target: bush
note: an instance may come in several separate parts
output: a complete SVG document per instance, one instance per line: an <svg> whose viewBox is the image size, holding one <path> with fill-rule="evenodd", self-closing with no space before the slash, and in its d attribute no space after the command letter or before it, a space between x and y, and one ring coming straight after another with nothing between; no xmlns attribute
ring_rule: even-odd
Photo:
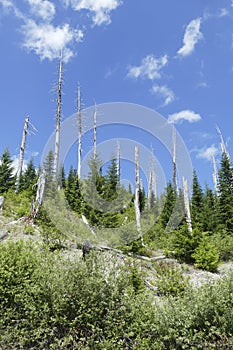
<svg viewBox="0 0 233 350"><path fill-rule="evenodd" d="M217 250L214 245L214 244L209 241L209 238L203 238L196 249L192 255L195 261L194 266L211 272L216 272L218 267L219 257L218 251Z"/></svg>
<svg viewBox="0 0 233 350"><path fill-rule="evenodd" d="M179 260L183 261L187 263L194 263L194 259L193 254L195 250L199 244L203 236L203 235L196 227L191 233L188 229L186 224L182 225L178 229L173 232L172 245L172 249L174 252L174 256Z"/></svg>
<svg viewBox="0 0 233 350"><path fill-rule="evenodd" d="M214 235L211 237L211 241L217 251L218 251L219 257L220 260L225 261L233 260L233 237L229 235L228 236L226 232L221 232L223 233L218 233Z"/></svg>
<svg viewBox="0 0 233 350"><path fill-rule="evenodd" d="M161 295L171 295L176 296L184 292L187 288L189 284L189 279L183 275L181 268L175 267L174 263L170 264L168 264L165 262L161 261L161 262L154 263L154 267L156 271L157 275L156 279L155 284L158 288L158 293Z"/></svg>
<svg viewBox="0 0 233 350"><path fill-rule="evenodd" d="M4 215L8 216L12 216L16 218L20 218L24 216L29 216L30 214L31 202L29 198L28 197L28 193L25 191L16 194L13 190L10 190L6 195L4 206L4 212L3 210Z"/></svg>

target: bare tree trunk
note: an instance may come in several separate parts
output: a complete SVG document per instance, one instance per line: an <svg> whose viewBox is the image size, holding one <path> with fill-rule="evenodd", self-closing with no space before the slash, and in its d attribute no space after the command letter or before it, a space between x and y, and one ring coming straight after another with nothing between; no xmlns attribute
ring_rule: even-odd
<svg viewBox="0 0 233 350"><path fill-rule="evenodd" d="M95 161L97 157L97 108L95 103L95 108L93 118L94 127L93 134L93 155Z"/></svg>
<svg viewBox="0 0 233 350"><path fill-rule="evenodd" d="M91 226L88 222L88 221L84 214L81 215L82 219L83 222L86 226L91 232L95 237L96 235L93 228Z"/></svg>
<svg viewBox="0 0 233 350"><path fill-rule="evenodd" d="M189 198L188 189L188 185L187 178L186 180L183 176L183 183L184 197L184 201L186 217L186 221L188 228L189 232L192 232L192 227L191 218L190 209Z"/></svg>
<svg viewBox="0 0 233 350"><path fill-rule="evenodd" d="M141 218L140 211L139 194L140 188L139 169L138 150L138 146L135 146L135 198L134 202L136 219L136 224L139 237L141 240L142 245L144 245L141 228L141 224L140 220Z"/></svg>
<svg viewBox="0 0 233 350"><path fill-rule="evenodd" d="M227 146L224 141L222 133L219 127L217 126L216 125L216 129L220 137L220 143L222 154L225 153L227 156L230 161L230 157Z"/></svg>
<svg viewBox="0 0 233 350"><path fill-rule="evenodd" d="M81 177L81 169L82 151L82 122L81 105L81 90L79 82L78 85L78 102L77 106L78 118L78 167L77 172L79 180Z"/></svg>
<svg viewBox="0 0 233 350"><path fill-rule="evenodd" d="M21 147L20 148L20 152L18 168L17 173L15 187L15 191L17 194L19 190L20 180L22 172L24 158L25 146L26 142L26 138L28 131L29 117L26 117L25 120L23 132L22 139Z"/></svg>
<svg viewBox="0 0 233 350"><path fill-rule="evenodd" d="M120 143L118 140L117 145L117 174L118 184L120 184Z"/></svg>
<svg viewBox="0 0 233 350"><path fill-rule="evenodd" d="M44 170L43 170L39 177L39 178L36 185L37 185L37 186L36 203L40 206L41 206L43 202L44 194L46 179L46 174Z"/></svg>
<svg viewBox="0 0 233 350"><path fill-rule="evenodd" d="M153 151L153 149L152 148L152 152L151 167L149 176L148 193L148 208L151 209L152 205L152 200L154 196L154 200L155 199L157 195L156 186L156 181L154 167L155 161Z"/></svg>
<svg viewBox="0 0 233 350"><path fill-rule="evenodd" d="M214 155L212 157L213 171L213 175L212 173L213 178L214 190L216 195L218 192L218 174L217 170L216 161Z"/></svg>
<svg viewBox="0 0 233 350"><path fill-rule="evenodd" d="M61 51L59 66L58 88L57 103L56 123L55 138L55 143L54 162L54 178L56 181L58 170L59 158L60 138L60 132L61 112L61 104L62 84L62 80L63 66L63 62L62 53Z"/></svg>
<svg viewBox="0 0 233 350"><path fill-rule="evenodd" d="M173 187L175 192L177 192L177 172L176 155L176 132L174 124L173 126Z"/></svg>

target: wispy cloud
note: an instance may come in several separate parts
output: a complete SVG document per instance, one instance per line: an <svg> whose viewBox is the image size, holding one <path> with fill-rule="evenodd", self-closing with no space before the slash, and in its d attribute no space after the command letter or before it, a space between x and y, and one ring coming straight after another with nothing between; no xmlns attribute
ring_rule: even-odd
<svg viewBox="0 0 233 350"><path fill-rule="evenodd" d="M191 21L186 28L186 29L183 40L183 46L177 51L178 55L183 56L183 57L191 54L194 50L195 46L203 37L203 35L200 30L201 24L201 18L198 18Z"/></svg>
<svg viewBox="0 0 233 350"><path fill-rule="evenodd" d="M10 13L12 12L16 17L21 19L24 20L25 18L25 16L23 14L15 5L11 0L0 0L0 4L1 4L4 10Z"/></svg>
<svg viewBox="0 0 233 350"><path fill-rule="evenodd" d="M74 53L69 46L76 42L80 42L83 38L83 32L80 30L71 28L69 24L65 24L61 27L56 27L51 24L47 24L43 23L38 24L33 20L29 19L25 25L23 25L21 29L24 36L23 46L29 51L35 52L42 60L46 58L52 60L58 57L62 49L63 51L64 62L68 62Z"/></svg>
<svg viewBox="0 0 233 350"><path fill-rule="evenodd" d="M224 17L229 15L229 13L228 9L224 8L221 8L219 11L218 16L220 17Z"/></svg>
<svg viewBox="0 0 233 350"><path fill-rule="evenodd" d="M110 13L122 4L122 0L63 0L63 2L66 6L70 6L76 11L85 10L89 11L93 14L92 18L93 24L99 26L103 24L110 24L111 22L111 18Z"/></svg>
<svg viewBox="0 0 233 350"><path fill-rule="evenodd" d="M127 76L131 78L139 78L153 80L161 78L161 69L168 64L168 57L167 55L157 58L153 55L148 55L142 59L141 64L138 66L133 66L129 67Z"/></svg>
<svg viewBox="0 0 233 350"><path fill-rule="evenodd" d="M184 110L177 113L175 113L171 115L169 115L168 122L173 124L182 123L183 121L187 121L190 123L192 123L200 121L202 119L200 115L190 110Z"/></svg>
<svg viewBox="0 0 233 350"><path fill-rule="evenodd" d="M164 85L162 86L157 85L153 85L152 90L151 89L152 94L158 95L162 97L164 99L163 106L165 106L169 104L174 101L175 97L175 95L173 91L171 89Z"/></svg>
<svg viewBox="0 0 233 350"><path fill-rule="evenodd" d="M37 17L41 18L45 21L51 21L54 17L56 13L56 9L54 3L51 2L47 0L27 0L27 1L30 6L30 12Z"/></svg>
<svg viewBox="0 0 233 350"><path fill-rule="evenodd" d="M26 0L30 7L29 14L22 13L11 0L0 0L0 3L6 10L22 20L22 24L20 30L23 36L21 45L29 52L33 52L39 56L41 60L47 59L51 61L59 57L61 50L63 51L64 63L68 62L75 54L74 48L74 44L82 41L84 34L83 30L72 28L67 22L61 26L55 26L52 22L56 13L55 5L51 1L45 0Z"/></svg>
<svg viewBox="0 0 233 350"><path fill-rule="evenodd" d="M216 155L219 151L217 147L214 144L209 147L204 147L200 149L197 150L197 158L205 159L206 160L211 161L213 156L217 156Z"/></svg>

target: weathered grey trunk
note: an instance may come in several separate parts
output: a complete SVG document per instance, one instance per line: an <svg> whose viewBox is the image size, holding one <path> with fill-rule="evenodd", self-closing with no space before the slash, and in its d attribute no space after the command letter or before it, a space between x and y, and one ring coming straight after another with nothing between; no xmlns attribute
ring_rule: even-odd
<svg viewBox="0 0 233 350"><path fill-rule="evenodd" d="M93 116L93 122L94 126L93 133L93 155L95 161L97 157L97 108L95 103L95 108Z"/></svg>
<svg viewBox="0 0 233 350"><path fill-rule="evenodd" d="M120 151L120 143L118 140L117 145L117 174L118 184L120 184L120 156L121 158Z"/></svg>
<svg viewBox="0 0 233 350"><path fill-rule="evenodd" d="M138 235L141 240L142 244L143 245L144 245L143 240L141 226L141 218L140 209L139 194L140 188L139 169L139 165L138 150L138 146L135 146L135 198L134 203L135 209L136 223Z"/></svg>
<svg viewBox="0 0 233 350"><path fill-rule="evenodd" d="M151 166L149 175L148 192L148 208L151 209L152 205L152 199L154 196L154 200L157 197L156 182L154 167L155 161L153 151L152 149L152 153Z"/></svg>
<svg viewBox="0 0 233 350"><path fill-rule="evenodd" d="M88 221L84 214L81 215L82 219L83 222L93 235L96 236L94 230L88 222Z"/></svg>
<svg viewBox="0 0 233 350"><path fill-rule="evenodd" d="M20 180L22 172L24 157L25 147L26 143L26 139L28 131L29 117L26 117L25 119L23 132L21 145L20 150L19 162L18 167L16 178L15 187L15 191L17 194L19 190Z"/></svg>
<svg viewBox="0 0 233 350"><path fill-rule="evenodd" d="M184 199L185 212L186 216L186 221L188 228L189 232L192 232L192 227L191 218L190 209L189 198L188 189L188 185L187 178L186 180L183 176L183 183Z"/></svg>
<svg viewBox="0 0 233 350"><path fill-rule="evenodd" d="M81 177L81 170L82 152L82 120L81 103L81 91L80 84L78 84L78 102L77 107L78 111L78 168L77 172L79 180Z"/></svg>
<svg viewBox="0 0 233 350"><path fill-rule="evenodd" d="M62 53L61 51L59 66L58 88L57 101L56 123L55 138L55 142L54 161L54 180L58 179L57 178L58 169L59 163L59 158L60 138L60 132L61 112L61 105L62 85L62 80L63 66L63 62Z"/></svg>
<svg viewBox="0 0 233 350"><path fill-rule="evenodd" d="M214 155L212 157L213 170L213 174L212 175L213 177L214 191L216 195L218 192L218 175L216 161Z"/></svg>
<svg viewBox="0 0 233 350"><path fill-rule="evenodd" d="M230 161L230 157L226 143L224 141L222 133L219 127L217 126L216 125L216 129L220 137L220 143L222 154L224 154L225 153L229 159Z"/></svg>
<svg viewBox="0 0 233 350"><path fill-rule="evenodd" d="M177 153L176 148L176 132L174 124L173 126L173 187L175 192L177 192L177 156L176 151Z"/></svg>
<svg viewBox="0 0 233 350"><path fill-rule="evenodd" d="M36 202L39 206L42 205L44 197L45 186L46 180L46 174L44 170L43 170L39 177L38 181L37 182L37 187Z"/></svg>

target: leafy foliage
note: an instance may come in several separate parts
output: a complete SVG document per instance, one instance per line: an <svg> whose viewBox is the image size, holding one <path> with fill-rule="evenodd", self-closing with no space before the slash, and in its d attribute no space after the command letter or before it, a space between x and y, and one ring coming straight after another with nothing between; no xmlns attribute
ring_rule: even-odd
<svg viewBox="0 0 233 350"><path fill-rule="evenodd" d="M219 258L219 254L217 250L212 242L210 242L208 237L204 237L199 244L192 255L195 261L194 265L199 268L212 272L216 272L218 267Z"/></svg>

